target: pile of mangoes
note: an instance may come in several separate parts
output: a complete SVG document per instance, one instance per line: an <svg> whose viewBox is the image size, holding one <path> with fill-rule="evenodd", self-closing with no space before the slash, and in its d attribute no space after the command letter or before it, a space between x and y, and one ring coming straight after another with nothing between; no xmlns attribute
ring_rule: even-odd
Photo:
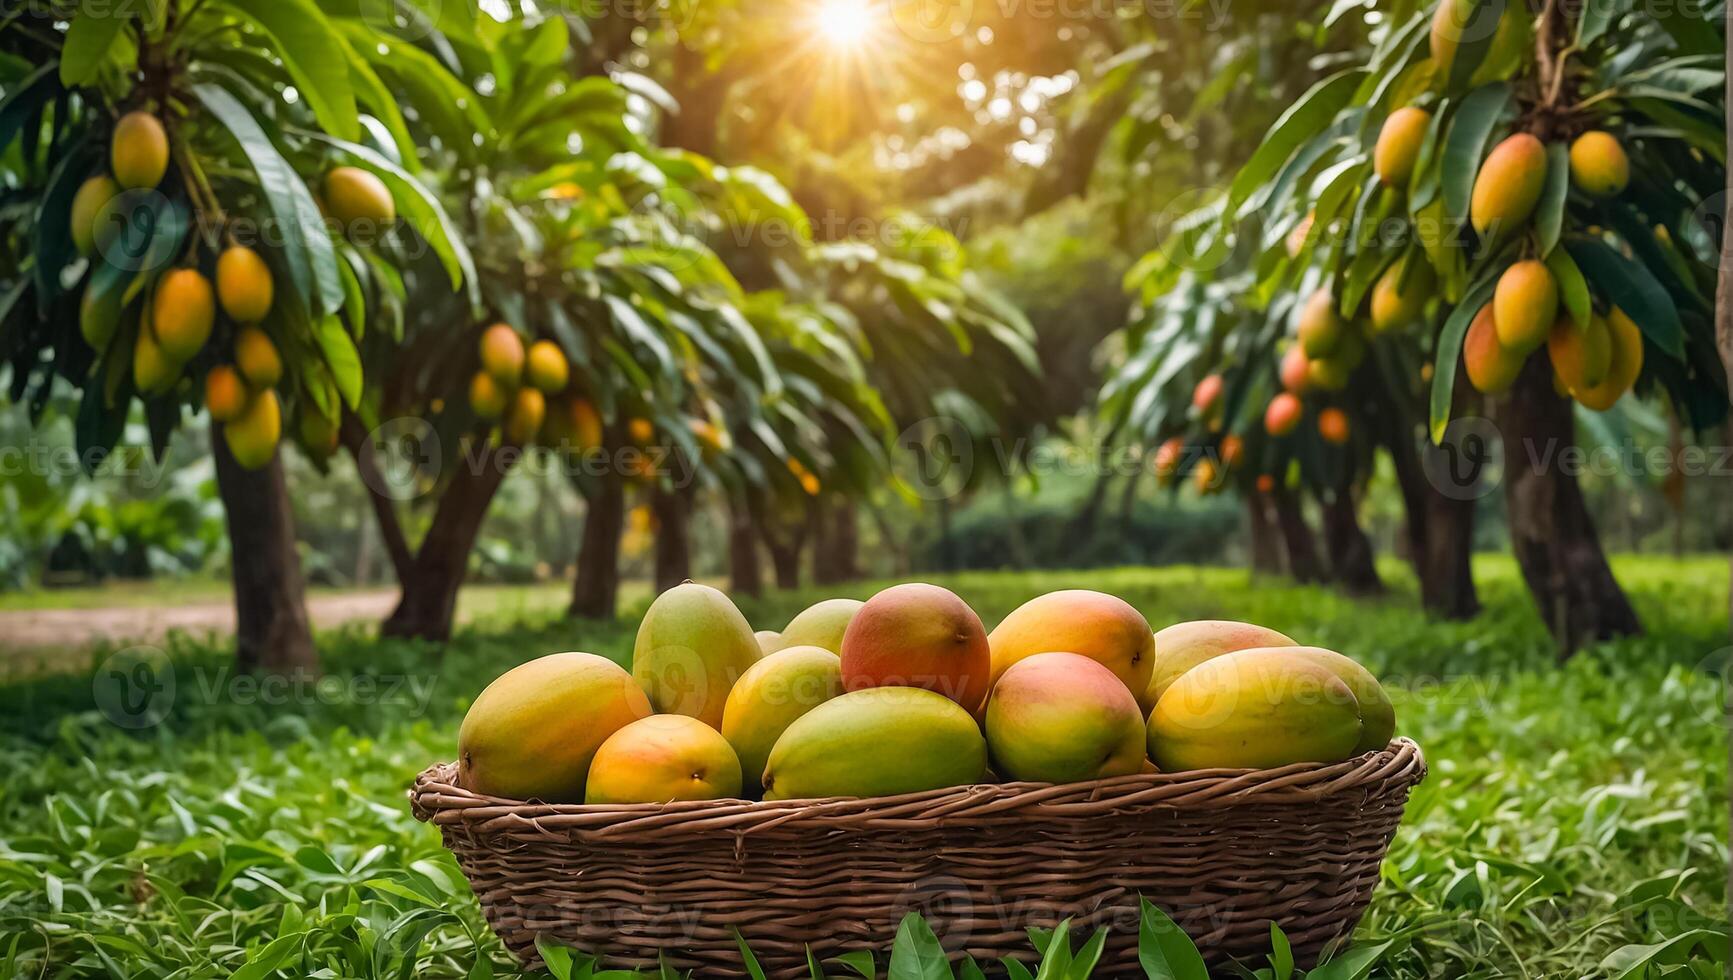
<svg viewBox="0 0 1733 980"><path fill-rule="evenodd" d="M1376 678L1353 660L1256 625L1223 621L1184 622L1156 632L1136 609L1117 597L1084 589L1039 595L1012 612L990 633L962 598L936 585L913 583L886 588L865 602L831 598L802 611L781 632L754 631L732 601L717 589L689 582L664 592L648 609L637 634L630 672L600 655L562 652L525 663L495 680L473 701L459 734L459 785L501 798L615 804L744 798L767 800L886 796L998 780L1066 783L1157 771L1272 768L1294 763L1330 763L1385 747L1396 730L1392 705Z"/></svg>

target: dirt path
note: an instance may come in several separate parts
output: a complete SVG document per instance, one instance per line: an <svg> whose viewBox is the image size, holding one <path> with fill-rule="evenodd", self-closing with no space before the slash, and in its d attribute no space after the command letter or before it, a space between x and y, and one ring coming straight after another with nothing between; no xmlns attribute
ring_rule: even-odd
<svg viewBox="0 0 1733 980"><path fill-rule="evenodd" d="M157 641L173 630L200 636L234 632L234 609L230 602L223 600L161 606L119 606L100 608L0 610L0 649L7 652L61 648L84 648L103 641L148 643ZM329 628L360 620L379 621L391 611L397 599L396 589L386 589L308 596L308 610L317 628Z"/></svg>

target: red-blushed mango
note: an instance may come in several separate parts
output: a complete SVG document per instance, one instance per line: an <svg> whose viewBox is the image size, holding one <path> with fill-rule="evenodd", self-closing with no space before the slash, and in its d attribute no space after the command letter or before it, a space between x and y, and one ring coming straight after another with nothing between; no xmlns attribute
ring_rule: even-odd
<svg viewBox="0 0 1733 980"><path fill-rule="evenodd" d="M1329 670L1342 680L1353 693L1359 709L1362 725L1361 737L1354 749L1355 754L1384 749L1394 736L1396 728L1395 711L1387 693L1376 677L1356 661L1339 653L1322 648L1305 646L1284 647L1280 650L1284 656L1308 661Z"/></svg>
<svg viewBox="0 0 1733 980"><path fill-rule="evenodd" d="M1309 359L1301 346L1296 342L1288 348L1282 358L1279 368L1279 379L1285 391L1297 396L1305 393L1310 386L1309 369Z"/></svg>
<svg viewBox="0 0 1733 980"><path fill-rule="evenodd" d="M165 273L157 282L153 298L152 322L156 339L166 356L175 362L184 363L198 353L210 337L215 317L215 298L210 282L195 269L177 268Z"/></svg>
<svg viewBox="0 0 1733 980"><path fill-rule="evenodd" d="M1599 198L1615 196L1624 190L1629 181L1629 160L1620 142L1608 132L1595 130L1583 133L1572 142L1569 153L1570 171L1573 183L1586 194Z"/></svg>
<svg viewBox="0 0 1733 980"><path fill-rule="evenodd" d="M1463 349L1463 362L1471 385L1482 394L1496 395L1508 390L1514 383L1523 363L1524 357L1504 349L1498 340L1493 307L1490 302L1475 315L1465 335Z"/></svg>
<svg viewBox="0 0 1733 980"><path fill-rule="evenodd" d="M1199 620L1170 625L1153 635L1154 653L1151 677L1143 703L1153 706L1179 677L1202 662L1224 654L1246 649L1295 645L1295 641L1280 632L1249 623L1220 620ZM1273 479L1269 489L1259 488L1266 493L1273 488Z"/></svg>
<svg viewBox="0 0 1733 980"><path fill-rule="evenodd" d="M254 388L273 388L281 379L283 367L278 350L267 334L259 327L247 326L237 332L235 343L235 363L244 377Z"/></svg>
<svg viewBox="0 0 1733 980"><path fill-rule="evenodd" d="M1317 424L1320 436L1326 442L1338 445L1347 444L1352 433L1348 417L1340 408L1328 407L1319 412Z"/></svg>
<svg viewBox="0 0 1733 980"><path fill-rule="evenodd" d="M1612 336L1606 320L1598 315L1592 315L1587 329L1579 329L1569 316L1562 316L1555 323L1547 341L1548 353L1556 376L1571 394L1596 388L1606 380L1611 366Z"/></svg>
<svg viewBox="0 0 1733 980"><path fill-rule="evenodd" d="M1029 600L1005 617L989 635L995 683L1017 662L1040 653L1063 652L1081 655L1104 665L1137 698L1147 689L1153 657L1153 634L1145 617L1122 598L1098 591L1077 589L1051 592Z"/></svg>
<svg viewBox="0 0 1733 980"><path fill-rule="evenodd" d="M1375 333L1387 333L1405 326L1419 318L1435 287L1436 277L1431 265L1424 261L1414 261L1410 270L1408 259L1401 259L1391 264L1380 276L1373 287L1370 304L1371 324Z"/></svg>
<svg viewBox="0 0 1733 980"><path fill-rule="evenodd" d="M912 687L878 687L848 692L813 708L789 725L772 748L763 778L764 800L891 796L977 783L986 776L987 752L984 736L972 715L953 700L936 692Z"/></svg>
<svg viewBox="0 0 1733 980"><path fill-rule="evenodd" d="M1222 377L1218 374L1210 374L1201 379L1194 388L1192 399L1193 406L1201 412L1207 412L1212 409L1222 393L1224 385Z"/></svg>
<svg viewBox="0 0 1733 980"><path fill-rule="evenodd" d="M767 656L782 649L783 645L780 632L769 630L759 630L754 633L755 638L758 643L763 655Z"/></svg>
<svg viewBox="0 0 1733 980"><path fill-rule="evenodd" d="M817 602L795 615L781 632L781 647L806 646L817 646L840 655L844 636L849 625L864 605L863 601L847 598L834 598Z"/></svg>
<svg viewBox="0 0 1733 980"><path fill-rule="evenodd" d="M1303 408L1299 399L1289 392L1282 392L1273 397L1266 409L1264 420L1266 432L1273 437L1284 437L1294 432L1297 428L1303 415Z"/></svg>
<svg viewBox="0 0 1733 980"><path fill-rule="evenodd" d="M844 687L850 691L879 687L913 687L939 692L972 713L985 701L993 665L987 634L977 614L957 595L939 586L922 583L908 583L887 588L867 600L854 614L845 631L840 649Z"/></svg>
<svg viewBox="0 0 1733 980"><path fill-rule="evenodd" d="M655 438L655 426L648 418L634 417L627 422L628 435L633 442L641 446L648 446ZM791 471L799 464L798 460L790 459L789 464Z"/></svg>
<svg viewBox="0 0 1733 980"><path fill-rule="evenodd" d="M1065 783L1127 775L1141 771L1146 760L1144 715L1135 698L1114 673L1097 661L1074 653L1052 652L1027 657L1014 664L996 681L986 707L985 728L991 758L998 774L1013 780Z"/></svg>
<svg viewBox="0 0 1733 980"><path fill-rule="evenodd" d="M104 220L103 210L121 191L119 184L106 174L99 174L85 180L74 195L70 208L69 230L78 254L89 257L113 238L119 229L112 221Z"/></svg>
<svg viewBox="0 0 1733 980"><path fill-rule="evenodd" d="M1319 288L1309 295L1302 307L1297 322L1297 334L1301 348L1309 359L1327 356L1336 350L1345 331L1345 326L1335 309L1335 298L1328 288Z"/></svg>
<svg viewBox="0 0 1733 980"><path fill-rule="evenodd" d="M113 130L110 147L110 167L119 186L126 189L155 188L165 175L169 160L169 146L165 129L157 118L145 111L132 111L120 118Z"/></svg>
<svg viewBox="0 0 1733 980"><path fill-rule="evenodd" d="M1545 184L1547 168L1546 151L1540 140L1528 133L1519 133L1506 138L1495 147L1482 165L1473 185L1470 204L1470 218L1473 229L1483 237L1513 234L1529 218L1538 202Z"/></svg>
<svg viewBox="0 0 1733 980"><path fill-rule="evenodd" d="M713 728L696 719L680 715L662 714L638 719L619 728L596 749L587 774L584 802L590 805L617 805L740 798L743 784L740 763L728 741Z"/></svg>
<svg viewBox="0 0 1733 980"><path fill-rule="evenodd" d="M1601 383L1576 392L1574 396L1578 402L1595 411L1605 411L1611 408L1634 384L1641 372L1644 362L1644 350L1641 331L1623 311L1615 307L1610 312L1607 319L1611 343L1610 368Z"/></svg>
<svg viewBox="0 0 1733 980"><path fill-rule="evenodd" d="M534 441L542 426L546 411L545 395L536 388L526 387L518 390L513 397L503 428L506 439L515 445L528 445Z"/></svg>
<svg viewBox="0 0 1733 980"><path fill-rule="evenodd" d="M332 169L325 178L323 198L327 212L347 229L359 222L371 225L389 225L396 220L395 202L385 183L373 173L356 167L343 166Z"/></svg>
<svg viewBox="0 0 1733 980"><path fill-rule="evenodd" d="M471 409L480 419L492 421L499 418L504 414L507 407L508 395L493 376L485 371L479 370L472 375L468 393L468 398Z"/></svg>
<svg viewBox="0 0 1733 980"><path fill-rule="evenodd" d="M142 394L150 395L159 394L168 390L179 376L180 365L166 355L154 337L147 319L140 326L133 350L133 378L136 389Z"/></svg>
<svg viewBox="0 0 1733 980"><path fill-rule="evenodd" d="M601 420L593 405L586 399L571 397L558 397L548 405L547 416L541 434L544 445L578 453L582 453L599 447L603 437Z"/></svg>
<svg viewBox="0 0 1733 980"><path fill-rule="evenodd" d="M581 651L546 655L513 668L491 682L470 706L459 729L458 785L477 793L516 800L537 799L549 802L581 802L593 757L603 742L625 725L651 715L650 702L625 669L605 658Z"/></svg>
<svg viewBox="0 0 1733 980"><path fill-rule="evenodd" d="M1219 445L1218 454L1220 460L1224 466L1230 469L1238 468L1244 457L1244 441L1238 434L1230 434L1223 437Z"/></svg>
<svg viewBox="0 0 1733 980"><path fill-rule="evenodd" d="M1514 353L1525 354L1536 349L1547 340L1548 335L1557 318L1559 297L1556 281L1544 262L1530 259L1515 263L1503 272L1497 282L1492 302L1495 327L1501 346Z"/></svg>
<svg viewBox="0 0 1733 980"><path fill-rule="evenodd" d="M252 393L240 415L222 426L223 437L235 461L244 469L257 470L268 464L274 457L281 438L281 406L276 392L270 388Z"/></svg>
<svg viewBox="0 0 1733 980"><path fill-rule="evenodd" d="M748 668L730 691L724 707L721 732L734 749L740 761L743 784L749 791L758 792L772 747L789 725L813 708L843 694L840 657L834 652L815 645L792 646L769 654Z"/></svg>
<svg viewBox="0 0 1733 980"><path fill-rule="evenodd" d="M270 309L274 298L274 286L271 272L261 256L251 248L237 245L226 248L219 257L216 268L217 295L224 312L237 323L255 323L263 319Z"/></svg>
<svg viewBox="0 0 1733 980"><path fill-rule="evenodd" d="M554 394L564 390L569 380L569 364L562 350L550 340L539 340L530 345L525 356L525 368L528 384L548 394Z"/></svg>
<svg viewBox="0 0 1733 980"><path fill-rule="evenodd" d="M521 379L525 356L525 349L521 339L513 328L503 323L495 323L484 331L478 342L478 352L482 369L507 388L516 387Z"/></svg>
<svg viewBox="0 0 1733 980"><path fill-rule="evenodd" d="M762 656L747 620L723 592L708 586L687 582L667 590L654 600L641 621L634 645L632 673L657 711L694 717L719 729L728 693L742 674Z"/></svg>
<svg viewBox="0 0 1733 980"><path fill-rule="evenodd" d="M1184 454L1184 442L1178 437L1170 437L1160 444L1153 455L1152 463L1153 471L1158 478L1168 479L1176 472Z"/></svg>
<svg viewBox="0 0 1733 980"><path fill-rule="evenodd" d="M1374 148L1374 170L1382 183L1391 188L1406 185L1413 171L1432 118L1426 110L1406 105L1389 114L1382 126Z"/></svg>
<svg viewBox="0 0 1733 980"><path fill-rule="evenodd" d="M1161 770L1170 772L1203 769L1264 769L1299 763L1330 763L1350 758L1361 741L1363 726L1359 706L1351 688L1333 671L1309 660L1288 656L1290 648L1267 648L1228 653L1205 661L1178 678L1162 696L1149 717L1147 732L1150 757Z"/></svg>
<svg viewBox="0 0 1733 980"><path fill-rule="evenodd" d="M218 422L229 422L239 417L244 410L250 396L247 386L236 369L228 365L217 365L207 372L205 383L205 403L212 420Z"/></svg>

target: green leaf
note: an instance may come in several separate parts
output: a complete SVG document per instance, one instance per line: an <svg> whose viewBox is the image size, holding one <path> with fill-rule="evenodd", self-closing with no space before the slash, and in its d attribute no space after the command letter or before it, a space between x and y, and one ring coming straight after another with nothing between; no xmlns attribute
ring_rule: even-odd
<svg viewBox="0 0 1733 980"><path fill-rule="evenodd" d="M1308 972L1306 980L1362 980L1376 963L1396 944L1393 939L1379 944L1368 946L1356 946L1347 952Z"/></svg>
<svg viewBox="0 0 1733 980"><path fill-rule="evenodd" d="M870 950L856 950L830 958L830 962L838 963L852 970L864 980L877 980L876 959Z"/></svg>
<svg viewBox="0 0 1733 980"><path fill-rule="evenodd" d="M1587 278L1603 291L1612 304L1620 308L1642 331L1646 338L1660 349L1681 360L1685 356L1684 330L1672 298L1643 263L1627 258L1600 239L1574 238L1564 244Z"/></svg>
<svg viewBox="0 0 1733 980"><path fill-rule="evenodd" d="M752 980L766 980L766 975L739 930L735 928L733 932L738 949L741 954L743 965Z"/></svg>
<svg viewBox="0 0 1733 980"><path fill-rule="evenodd" d="M1459 220L1467 218L1473 186L1489 137L1510 100L1510 87L1501 82L1479 87L1465 96L1452 118L1441 161L1441 183L1446 209L1450 217Z"/></svg>
<svg viewBox="0 0 1733 980"><path fill-rule="evenodd" d="M946 955L930 926L918 912L910 911L902 920L894 940L886 980L955 980Z"/></svg>
<svg viewBox="0 0 1733 980"><path fill-rule="evenodd" d="M1295 970L1295 962L1291 948L1291 944L1277 922L1271 921L1270 928L1272 951L1269 957L1273 976L1271 980L1290 980Z"/></svg>
<svg viewBox="0 0 1733 980"><path fill-rule="evenodd" d="M1555 249L1547 255L1545 262L1557 282L1561 299L1577 329L1587 331L1592 313L1591 299L1587 284L1576 262L1571 256L1568 249Z"/></svg>
<svg viewBox="0 0 1733 980"><path fill-rule="evenodd" d="M360 128L348 62L348 49L323 12L310 0L217 0L271 37L271 53L281 60L322 127L342 139L359 139Z"/></svg>
<svg viewBox="0 0 1733 980"><path fill-rule="evenodd" d="M1610 980L1628 980L1645 976L1651 966L1667 962L1676 962L1697 946L1723 940L1723 938L1707 930L1691 930L1650 945L1632 944L1623 946L1609 954L1601 961L1600 966Z"/></svg>
<svg viewBox="0 0 1733 980"><path fill-rule="evenodd" d="M1545 186L1534 216L1534 232L1538 249L1543 257L1549 256L1555 249L1561 233L1569 183L1569 158L1567 145L1556 141L1547 147L1548 160Z"/></svg>
<svg viewBox="0 0 1733 980"><path fill-rule="evenodd" d="M549 973L557 980L572 980L574 958L571 950L555 943L543 933L537 933L535 937L535 948Z"/></svg>
<svg viewBox="0 0 1733 980"><path fill-rule="evenodd" d="M816 956L813 952L809 943L804 948L809 976L809 980L828 980Z"/></svg>
<svg viewBox="0 0 1733 980"><path fill-rule="evenodd" d="M1452 92L1458 91L1469 82L1483 62L1497 38L1507 3L1516 3L1522 0L1444 0L1454 2L1463 15L1463 21L1458 25L1460 36L1455 52L1451 59L1449 76L1446 82L1446 90Z"/></svg>
<svg viewBox="0 0 1733 980"><path fill-rule="evenodd" d="M1576 47L1586 47L1600 37L1617 17L1629 9L1632 0L1587 0L1578 19L1576 43Z"/></svg>
<svg viewBox="0 0 1733 980"><path fill-rule="evenodd" d="M1068 976L1070 980L1089 980L1104 951L1109 932L1108 928L1104 926L1096 931L1075 955Z"/></svg>
<svg viewBox="0 0 1733 980"><path fill-rule="evenodd" d="M313 322L314 337L330 369L338 391L346 405L352 410L359 408L363 384L362 364L354 343L339 317L329 313Z"/></svg>
<svg viewBox="0 0 1733 980"><path fill-rule="evenodd" d="M62 91L57 74L57 63L51 62L38 67L19 83L8 87L0 101L0 151L4 151L45 101Z"/></svg>
<svg viewBox="0 0 1733 980"><path fill-rule="evenodd" d="M1149 980L1209 980L1209 973L1197 948L1188 935L1162 910L1146 899L1140 899L1142 908L1139 935L1139 961Z"/></svg>
<svg viewBox="0 0 1733 980"><path fill-rule="evenodd" d="M1449 422L1456 374L1460 365L1462 348L1467 331L1474 318L1490 299L1496 283L1496 275L1483 275L1481 279L1469 288L1463 299L1452 311L1438 337L1435 348L1434 369L1429 402L1429 431L1434 444L1440 444Z"/></svg>
<svg viewBox="0 0 1733 980"><path fill-rule="evenodd" d="M93 80L107 57L115 39L132 17L128 4L109 2L105 0L82 0L67 30L61 53L60 76L62 84L69 87L85 85Z"/></svg>
<svg viewBox="0 0 1733 980"><path fill-rule="evenodd" d="M1250 159L1238 173L1231 186L1225 214L1232 215L1255 189L1273 176L1299 145L1317 133L1347 104L1364 73L1359 70L1345 70L1322 80L1312 87L1278 118Z"/></svg>
<svg viewBox="0 0 1733 980"><path fill-rule="evenodd" d="M242 966L231 974L229 980L262 980L278 970L284 963L301 945L306 937L306 933L300 932L277 937L264 946L253 951Z"/></svg>

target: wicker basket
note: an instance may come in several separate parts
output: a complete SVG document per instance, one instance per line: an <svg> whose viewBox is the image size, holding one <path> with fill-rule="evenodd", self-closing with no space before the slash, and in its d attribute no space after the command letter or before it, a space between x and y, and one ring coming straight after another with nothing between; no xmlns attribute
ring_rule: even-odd
<svg viewBox="0 0 1733 980"><path fill-rule="evenodd" d="M1033 957L1025 928L1073 917L1074 930L1110 927L1103 976L1131 975L1135 970L1139 894L1168 911L1215 964L1269 952L1269 922L1279 922L1302 961L1311 962L1328 942L1351 932L1369 901L1410 790L1425 774L1425 760L1412 740L1396 739L1386 749L1337 764L1128 776L1088 783L980 785L887 798L767 802L722 801L660 805L596 806L531 804L479 796L455 786L455 765L436 765L420 775L410 793L414 815L437 826L472 884L488 921L514 953L533 967L536 935L608 956L618 966L654 964L658 954L702 977L743 975L734 936L737 928L771 976L804 976L807 946L822 960L855 949L885 949L908 910L922 911L952 955Z"/></svg>

